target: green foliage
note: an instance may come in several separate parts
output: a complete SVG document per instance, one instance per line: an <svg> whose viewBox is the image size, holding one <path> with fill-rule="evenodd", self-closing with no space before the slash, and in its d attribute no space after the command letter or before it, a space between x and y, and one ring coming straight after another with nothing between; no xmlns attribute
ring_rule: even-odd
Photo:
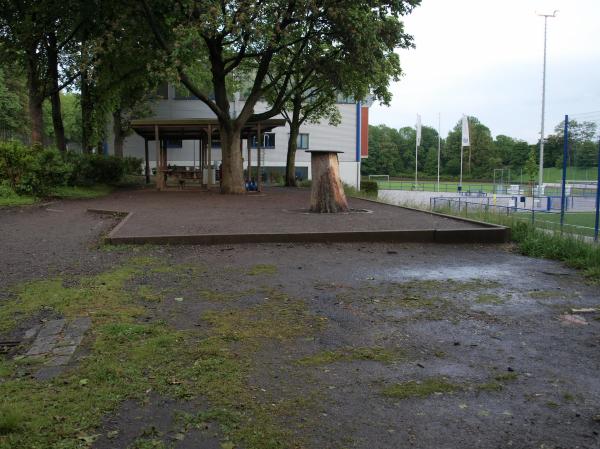
<svg viewBox="0 0 600 449"><path fill-rule="evenodd" d="M141 169L141 160L136 158L127 158L121 159L113 156L107 157L101 155L76 153L68 152L64 155L54 149L43 149L38 146L28 147L17 141L0 142L0 177L6 181L0 192L0 196L7 199L3 204L20 204L14 196L26 195L25 204L33 201L31 197L42 197L54 194L67 197L87 197L104 194L107 188L103 187L101 192L78 192L65 190L65 185L78 186L91 186L96 184L109 185L117 184L125 174L139 174Z"/></svg>
<svg viewBox="0 0 600 449"><path fill-rule="evenodd" d="M111 185L119 182L125 174L137 174L141 172L141 159L128 157L122 159L115 156L107 156L95 154L68 152L65 157L73 165L73 170L69 180L69 185L78 185L87 186L95 184L107 184Z"/></svg>
<svg viewBox="0 0 600 449"><path fill-rule="evenodd" d="M17 194L39 196L47 195L53 187L65 184L71 172L71 166L63 160L62 155L55 149L42 149L36 146L28 147L16 141L0 142L0 176L8 180L10 186Z"/></svg>
<svg viewBox="0 0 600 449"><path fill-rule="evenodd" d="M365 181L361 181L360 188L361 191L366 193L368 195L373 196L377 196L378 192L378 183L375 181L371 181L363 180Z"/></svg>

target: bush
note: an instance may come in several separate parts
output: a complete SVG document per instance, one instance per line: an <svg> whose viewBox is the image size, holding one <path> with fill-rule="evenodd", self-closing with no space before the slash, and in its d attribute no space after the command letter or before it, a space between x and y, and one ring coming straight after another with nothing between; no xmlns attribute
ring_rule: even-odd
<svg viewBox="0 0 600 449"><path fill-rule="evenodd" d="M142 163L143 163L142 159L133 157L125 157L121 160L124 167L124 175L142 175Z"/></svg>
<svg viewBox="0 0 600 449"><path fill-rule="evenodd" d="M375 181L362 181L360 190L368 195L378 196L378 183Z"/></svg>
<svg viewBox="0 0 600 449"><path fill-rule="evenodd" d="M18 194L25 195L43 196L48 194L53 187L65 184L71 173L71 166L63 161L62 155L55 149L42 149L38 146L28 147L17 141L9 141L0 143L0 176L8 181L9 186Z"/></svg>
<svg viewBox="0 0 600 449"><path fill-rule="evenodd" d="M75 185L116 184L123 178L125 174L141 174L141 159L138 158L128 157L122 159L114 156L106 156L97 154L77 153L67 153L66 158L73 164L73 168L71 176L68 184Z"/></svg>

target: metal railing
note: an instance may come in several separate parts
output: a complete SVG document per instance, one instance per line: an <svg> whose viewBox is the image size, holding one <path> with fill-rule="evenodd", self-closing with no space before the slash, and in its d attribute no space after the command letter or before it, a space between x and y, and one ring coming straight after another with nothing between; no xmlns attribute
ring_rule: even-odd
<svg viewBox="0 0 600 449"><path fill-rule="evenodd" d="M561 220L560 198L558 198L558 209L547 207L548 197L539 198L539 206L535 207L535 199L532 207L525 207L521 205L521 197L506 197L493 199L489 197L483 198L468 198L460 197L434 197L430 199L430 209L434 211L448 213L455 215L485 220L492 214L506 216L516 220L529 222L539 228L591 237L598 241L598 226L592 221L595 213L595 207L584 210L574 211L564 208L571 212ZM566 201L573 204L582 199L589 200L585 197L568 197ZM584 223L589 218L590 225Z"/></svg>

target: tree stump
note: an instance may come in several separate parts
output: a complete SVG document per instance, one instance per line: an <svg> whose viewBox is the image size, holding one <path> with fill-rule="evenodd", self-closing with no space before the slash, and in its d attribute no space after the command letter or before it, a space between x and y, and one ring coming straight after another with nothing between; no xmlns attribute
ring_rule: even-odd
<svg viewBox="0 0 600 449"><path fill-rule="evenodd" d="M321 151L307 150L311 155L312 182L310 211L318 213L329 213L348 212L348 205L339 173L339 162L337 153L341 151Z"/></svg>

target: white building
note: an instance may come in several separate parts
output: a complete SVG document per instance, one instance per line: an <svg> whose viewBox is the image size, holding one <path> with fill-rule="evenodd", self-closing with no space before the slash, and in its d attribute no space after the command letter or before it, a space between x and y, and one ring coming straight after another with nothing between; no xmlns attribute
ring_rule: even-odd
<svg viewBox="0 0 600 449"><path fill-rule="evenodd" d="M303 150L332 150L343 151L339 155L341 177L343 182L358 188L360 184L360 159L368 156L368 106L353 102L341 102L337 105L342 119L338 126L331 126L326 122L315 124L307 124L301 127L296 158L296 176L301 179L311 179L310 154ZM216 119L215 115L206 104L194 97L178 96L178 91L171 85L165 85L161 93L162 99L155 101L152 106L153 114L148 119L165 120L198 119ZM264 178L272 178L274 174L284 175L285 171L289 129L287 124L264 134L261 165ZM201 158L200 154L201 142L197 140L175 140L167 142L168 156L168 164L180 167L199 167ZM145 139L135 132L124 141L124 155L145 159ZM221 160L221 152L218 140L213 139L210 160L213 168L217 168ZM155 143L151 139L148 143L149 149L149 167L156 168ZM114 154L113 135L108 138L105 150L110 154ZM243 101L231 103L231 110L233 115L243 107ZM247 155L247 141L243 141L244 168L248 166ZM268 107L266 103L258 103L255 108L255 112L260 113ZM252 167L257 167L257 151L251 151Z"/></svg>

